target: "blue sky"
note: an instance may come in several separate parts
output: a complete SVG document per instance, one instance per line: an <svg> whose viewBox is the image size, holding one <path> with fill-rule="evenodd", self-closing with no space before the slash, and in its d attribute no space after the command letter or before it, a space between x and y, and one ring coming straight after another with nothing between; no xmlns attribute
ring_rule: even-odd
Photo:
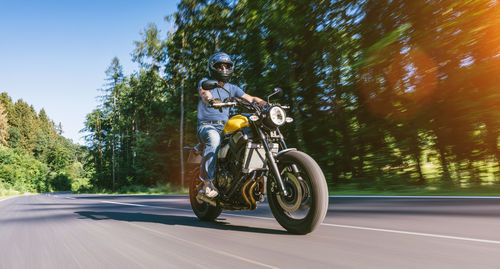
<svg viewBox="0 0 500 269"><path fill-rule="evenodd" d="M178 0L142 0L138 1L124 0L78 0L58 1L50 0L28 1L0 0L0 92L7 92L14 102L21 99L34 107L38 113L43 107L49 116L56 124L61 123L63 127L63 135L77 143L83 144L80 131L84 126L85 115L93 110L98 104L97 96L101 94L98 90L104 86L105 71L115 56L119 58L127 75L137 69L137 64L131 62L130 54L134 48L134 42L141 39L140 33L150 22L155 23L162 32L162 38L172 29L172 24L164 20L165 16L172 14L176 11Z"/></svg>

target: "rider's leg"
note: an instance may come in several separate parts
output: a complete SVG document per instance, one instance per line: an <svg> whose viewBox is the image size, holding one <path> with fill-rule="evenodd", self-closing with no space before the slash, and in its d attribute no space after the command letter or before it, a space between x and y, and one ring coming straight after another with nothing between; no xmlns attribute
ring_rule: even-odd
<svg viewBox="0 0 500 269"><path fill-rule="evenodd" d="M201 141L204 145L204 149L203 156L200 166L200 178L206 182L205 186L209 189L206 195L214 197L217 195L217 191L212 183L216 167L217 158L217 154L221 141L221 133L223 126L219 124L215 125L210 124L201 125L198 129L198 135Z"/></svg>

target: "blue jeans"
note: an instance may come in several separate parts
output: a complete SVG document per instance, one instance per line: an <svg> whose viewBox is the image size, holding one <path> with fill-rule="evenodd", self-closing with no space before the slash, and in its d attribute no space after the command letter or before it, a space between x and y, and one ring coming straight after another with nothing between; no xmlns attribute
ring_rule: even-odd
<svg viewBox="0 0 500 269"><path fill-rule="evenodd" d="M222 124L199 124L198 129L198 137L200 142L204 144L204 150L202 160L200 166L200 178L203 180L207 180L212 181L214 178L215 168L216 170L217 155L222 139L222 132L224 125Z"/></svg>

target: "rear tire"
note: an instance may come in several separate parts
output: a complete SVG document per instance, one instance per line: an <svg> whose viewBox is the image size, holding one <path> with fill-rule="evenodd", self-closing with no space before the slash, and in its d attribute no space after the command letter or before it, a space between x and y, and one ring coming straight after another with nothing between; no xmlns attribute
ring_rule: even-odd
<svg viewBox="0 0 500 269"><path fill-rule="evenodd" d="M199 185L200 187L202 182L199 177L199 170L194 173L191 181L189 189L190 203L193 211L198 218L203 221L213 221L221 214L222 210L219 205L215 207L205 202L200 203L196 197L200 190Z"/></svg>
<svg viewBox="0 0 500 269"><path fill-rule="evenodd" d="M273 177L267 185L267 189L269 205L274 216L280 225L289 232L295 234L306 234L311 232L319 226L323 221L326 215L328 207L328 189L324 175L318 164L308 155L299 151L291 151L285 153L278 158L278 167L286 188L290 195L287 197L281 197L279 184ZM298 173L292 170L294 166L298 169Z"/></svg>

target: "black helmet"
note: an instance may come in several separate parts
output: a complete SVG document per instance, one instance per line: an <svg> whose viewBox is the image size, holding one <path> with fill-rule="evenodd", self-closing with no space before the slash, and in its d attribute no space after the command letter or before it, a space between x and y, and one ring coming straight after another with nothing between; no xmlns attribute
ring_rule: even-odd
<svg viewBox="0 0 500 269"><path fill-rule="evenodd" d="M226 82L230 79L233 73L234 69L234 64L231 60L229 55L225 53L221 52L214 54L209 58L208 63L208 68L209 76L213 79L215 79L219 81ZM217 70L217 65L220 64L225 64L227 67L227 69L219 70Z"/></svg>

